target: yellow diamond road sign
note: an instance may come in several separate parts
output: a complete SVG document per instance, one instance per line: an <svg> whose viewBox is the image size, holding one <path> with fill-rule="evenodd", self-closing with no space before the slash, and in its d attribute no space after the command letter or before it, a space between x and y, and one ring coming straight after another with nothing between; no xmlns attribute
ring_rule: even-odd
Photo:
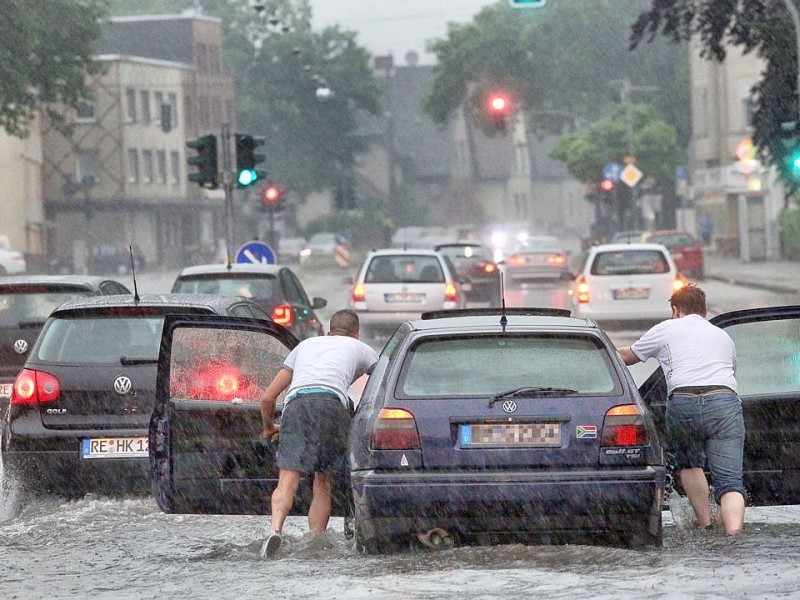
<svg viewBox="0 0 800 600"><path fill-rule="evenodd" d="M643 176L642 171L632 164L628 164L620 173L620 179L626 184L630 187L634 187L640 181Z"/></svg>

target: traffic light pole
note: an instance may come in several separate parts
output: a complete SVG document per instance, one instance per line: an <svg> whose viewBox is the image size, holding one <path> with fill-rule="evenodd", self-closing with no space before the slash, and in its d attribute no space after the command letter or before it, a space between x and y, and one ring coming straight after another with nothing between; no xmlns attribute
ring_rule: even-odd
<svg viewBox="0 0 800 600"><path fill-rule="evenodd" d="M223 184L225 208L226 250L226 261L228 265L232 264L232 251L234 240L234 216L233 193L234 187L231 156L230 149L230 129L228 124L223 124L221 131L222 153L222 167L221 180Z"/></svg>

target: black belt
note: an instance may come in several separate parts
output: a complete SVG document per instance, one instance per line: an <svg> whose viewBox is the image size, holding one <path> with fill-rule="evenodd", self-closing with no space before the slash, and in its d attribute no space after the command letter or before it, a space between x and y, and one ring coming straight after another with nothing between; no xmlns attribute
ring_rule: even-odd
<svg viewBox="0 0 800 600"><path fill-rule="evenodd" d="M713 392L734 392L730 387L716 385L714 386L689 386L676 388L671 393L671 395L677 394L690 395L701 395Z"/></svg>

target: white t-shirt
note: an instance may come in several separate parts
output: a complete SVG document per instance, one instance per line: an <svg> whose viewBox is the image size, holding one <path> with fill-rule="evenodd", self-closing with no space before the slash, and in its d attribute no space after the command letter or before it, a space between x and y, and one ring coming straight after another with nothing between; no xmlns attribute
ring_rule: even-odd
<svg viewBox="0 0 800 600"><path fill-rule="evenodd" d="M736 366L736 353L733 341L724 330L712 324L700 315L692 314L664 321L654 326L630 347L633 353L642 361L652 357L656 358L665 373L669 394L676 388L691 386L726 386L737 392L737 384L735 376Z"/></svg>
<svg viewBox="0 0 800 600"><path fill-rule="evenodd" d="M347 391L353 382L369 371L378 360L378 355L370 346L353 337L338 335L328 335L309 338L299 343L284 360L283 367L293 372L292 382L286 396L285 404L289 402L296 392L302 388L323 388L335 392L346 407L348 403Z"/></svg>

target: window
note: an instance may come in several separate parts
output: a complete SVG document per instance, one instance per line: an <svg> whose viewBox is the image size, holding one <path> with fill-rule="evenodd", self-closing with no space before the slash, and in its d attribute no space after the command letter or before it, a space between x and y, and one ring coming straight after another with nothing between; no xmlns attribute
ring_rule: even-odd
<svg viewBox="0 0 800 600"><path fill-rule="evenodd" d="M127 172L127 179L129 183L137 183L139 179L139 168L138 149L128 149L127 156L127 162L126 166Z"/></svg>
<svg viewBox="0 0 800 600"><path fill-rule="evenodd" d="M548 335L507 335L501 336L448 337L421 341L409 353L403 366L400 381L400 396L405 397L485 397L520 387L551 387L575 391L564 392L564 396L588 395L616 395L620 393L620 386L606 350L598 340L584 336Z"/></svg>
<svg viewBox="0 0 800 600"><path fill-rule="evenodd" d="M150 92L147 90L141 90L140 93L141 113L142 117L142 123L146 125L151 124L152 120L150 97Z"/></svg>
<svg viewBox="0 0 800 600"><path fill-rule="evenodd" d="M148 184L153 183L154 172L153 155L151 150L142 150L143 164L143 182Z"/></svg>
<svg viewBox="0 0 800 600"><path fill-rule="evenodd" d="M126 116L127 122L131 123L135 123L137 119L136 108L136 96L134 88L126 88Z"/></svg>
<svg viewBox="0 0 800 600"><path fill-rule="evenodd" d="M167 172L166 151L162 150L158 150L156 155L157 159L157 165L158 183L163 185L167 185Z"/></svg>
<svg viewBox="0 0 800 600"><path fill-rule="evenodd" d="M92 186L98 184L98 159L97 152L93 150L87 151L79 151L75 153L75 181L81 185Z"/></svg>
<svg viewBox="0 0 800 600"><path fill-rule="evenodd" d="M740 395L790 394L795 395L800 391L800 320L787 318L737 324L724 328L735 343L737 356L736 377Z"/></svg>
<svg viewBox="0 0 800 600"><path fill-rule="evenodd" d="M199 127L206 127L209 123L209 102L207 97L201 96L199 99Z"/></svg>
<svg viewBox="0 0 800 600"><path fill-rule="evenodd" d="M187 129L193 127L193 122L192 102L191 97L187 96L184 99L184 105L185 125Z"/></svg>
<svg viewBox="0 0 800 600"><path fill-rule="evenodd" d="M180 151L171 151L171 161L172 183L175 186L179 186L181 181L181 170Z"/></svg>
<svg viewBox="0 0 800 600"><path fill-rule="evenodd" d="M175 93L168 94L168 99L167 104L169 105L171 112L171 126L176 128L177 124L177 97Z"/></svg>
<svg viewBox="0 0 800 600"><path fill-rule="evenodd" d="M591 267L591 274L604 276L651 274L668 273L670 268L665 255L659 250L626 250L625 251L603 252L597 254Z"/></svg>
<svg viewBox="0 0 800 600"><path fill-rule="evenodd" d="M76 113L76 121L81 122L92 122L96 121L95 106L96 101L93 93L91 97L84 100L77 106Z"/></svg>

